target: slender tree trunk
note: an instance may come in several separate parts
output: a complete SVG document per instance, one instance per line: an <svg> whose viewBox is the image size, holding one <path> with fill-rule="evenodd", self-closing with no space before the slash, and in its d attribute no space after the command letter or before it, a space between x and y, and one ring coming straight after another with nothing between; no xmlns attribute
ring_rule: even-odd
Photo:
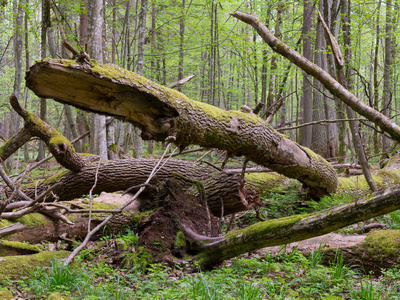
<svg viewBox="0 0 400 300"><path fill-rule="evenodd" d="M312 13L312 5L311 0L303 0L303 26L302 30L303 50L303 56L312 62L311 39ZM308 123L312 122L313 118L312 113L312 89L311 84L312 80L311 76L307 74L303 74L303 95L301 99L302 114L303 118L303 123ZM301 127L299 134L300 134L300 144L306 147L310 147L312 138L312 126Z"/></svg>
<svg viewBox="0 0 400 300"><path fill-rule="evenodd" d="M183 79L184 59L184 50L185 30L185 0L182 0L182 4L180 21L180 35L179 54L179 59L178 76L178 80L179 80ZM176 89L180 92L182 92L182 88L180 86Z"/></svg>
<svg viewBox="0 0 400 300"><path fill-rule="evenodd" d="M111 58L111 63L115 64L116 52L116 40L117 36L116 27L116 20L117 22L116 15L117 11L116 0L112 0L112 34L111 43L112 47Z"/></svg>
<svg viewBox="0 0 400 300"><path fill-rule="evenodd" d="M151 53L154 54L156 49L155 37L156 25L156 5L153 1L152 5L151 26ZM153 79L156 80L156 73L155 60L154 56L152 56L151 63L151 74L153 75ZM147 145L148 149L147 150L149 154L153 154L154 141L153 140L149 140ZM182 69L183 67L183 53L182 55ZM183 2L183 7L184 5L184 0ZM182 47L183 49L183 44Z"/></svg>
<svg viewBox="0 0 400 300"><path fill-rule="evenodd" d="M148 4L147 0L141 0L141 6L139 15L138 36L138 45L137 68L137 74L143 75L144 71L144 62L145 40L146 26L147 4ZM134 133L134 140L133 145L134 143L135 158L142 158L143 154L143 143L142 139L140 135L142 131L138 128L135 128Z"/></svg>
<svg viewBox="0 0 400 300"><path fill-rule="evenodd" d="M325 4L324 11L325 19L329 21L329 27L334 36L337 37L339 34L339 22L340 12L339 8L340 0L325 0ZM336 158L337 148L338 142L337 123L330 123L326 126L327 130L327 154L326 158ZM337 119L335 107L337 102L341 102L335 95L333 100L325 96L325 112L327 120L333 120ZM327 54L326 56L328 69L333 72L332 73L335 78L335 67L334 58L332 54ZM327 35L326 38L327 41Z"/></svg>
<svg viewBox="0 0 400 300"><path fill-rule="evenodd" d="M90 34L91 38L90 53L91 58L96 59L99 63L103 63L103 11L102 13L103 5L103 0L89 0L90 22ZM107 151L106 128L106 117L102 115L93 114L93 153L99 155L103 161L108 159Z"/></svg>
<svg viewBox="0 0 400 300"><path fill-rule="evenodd" d="M374 98L373 107L375 110L379 110L379 91L378 68L379 53L380 33L380 14L381 0L379 0L377 10L377 16L375 21L376 23L376 37L374 59L373 81L374 93ZM373 149L374 147L374 153L376 154L380 153L380 146L381 142L378 136L378 133L375 129L373 135L374 141L373 145L374 143Z"/></svg>
<svg viewBox="0 0 400 300"><path fill-rule="evenodd" d="M266 101L267 103L267 108L270 108L273 103L277 100L276 98L277 84L278 86L277 79L277 71L278 67L277 65L278 55L274 54L271 59L270 66L269 86L268 91L268 96ZM280 0L277 7L277 14L275 26L275 35L279 38L281 38L282 16L283 10L283 2Z"/></svg>
<svg viewBox="0 0 400 300"><path fill-rule="evenodd" d="M326 126L322 125L313 125L312 128L312 138L311 149L324 157L328 157L327 145L328 138L327 134L328 132ZM320 91L323 90L322 84L315 78L313 81L313 86L315 87L313 91L313 121L317 121L322 120L326 118L325 107L325 102L326 100L324 95L322 95ZM326 70L326 65L323 63L327 61L324 58L324 30L322 24L318 20L316 32L315 52L314 59L314 63L320 67L321 69ZM324 2L320 0L319 9L321 11L323 11Z"/></svg>
<svg viewBox="0 0 400 300"><path fill-rule="evenodd" d="M110 117L106 117L106 122L107 120L108 125L106 125L106 131L107 145L108 159L112 160L116 160L118 158L117 155L117 148L115 142L115 121L110 119L112 118Z"/></svg>
<svg viewBox="0 0 400 300"><path fill-rule="evenodd" d="M28 13L29 12L25 11L24 20L24 24L25 44L25 66L26 70L28 70L30 66L30 62L29 41L28 20ZM29 150L29 142L28 142L24 144L24 161L26 162L30 161ZM25 86L25 93L24 106L27 107L28 105L28 90ZM25 4L29 6L29 0L25 0Z"/></svg>
<svg viewBox="0 0 400 300"><path fill-rule="evenodd" d="M41 59L46 58L47 54L46 52L47 40L47 30L49 26L50 28L50 4L49 0L43 0L42 3L42 13L41 36ZM47 108L46 99L44 98L40 98L40 118L44 121L48 120L47 119ZM45 156L45 146L43 142L39 140L39 150L37 159L38 161L42 160Z"/></svg>
<svg viewBox="0 0 400 300"><path fill-rule="evenodd" d="M392 49L392 11L393 9L392 4L392 0L386 0L386 16L385 39L385 58L384 62L383 95L383 100L382 113L389 118L391 113L391 103L392 95L391 90L392 70L391 72L392 64L392 59L391 55ZM382 152L387 153L383 156L388 158L388 153L390 150L391 139L383 135L382 138Z"/></svg>

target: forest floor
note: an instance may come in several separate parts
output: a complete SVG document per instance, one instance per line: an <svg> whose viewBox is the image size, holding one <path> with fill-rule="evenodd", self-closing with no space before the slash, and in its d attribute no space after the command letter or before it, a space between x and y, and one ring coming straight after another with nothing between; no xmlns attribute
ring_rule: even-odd
<svg viewBox="0 0 400 300"><path fill-rule="evenodd" d="M302 253L309 253L317 250L320 248L344 248L353 246L362 242L365 240L366 235L361 234L359 235L347 235L335 233L330 233L325 235L309 239L304 240L299 242L288 244L285 250L290 252L297 248ZM268 252L272 255L277 255L281 249L281 246L276 246L272 247L269 247L258 250L257 252L262 253Z"/></svg>
<svg viewBox="0 0 400 300"><path fill-rule="evenodd" d="M0 280L0 299L190 299L336 299L400 299L400 266L381 270L380 274L366 273L359 264L346 264L339 249L333 261L324 262L323 246L346 247L360 242L366 237L362 234L356 235L358 228L354 225L340 231L289 245L261 249L227 261L213 270L207 271L198 269L186 256L179 261L159 263L152 262L149 252L144 249L136 232L127 228L117 234L105 235L101 240L89 243L86 249L82 251L71 266L65 268L60 260L52 261L50 267L42 267L32 270L30 274L19 278ZM308 202L306 206L299 191L283 192L279 191L265 198L260 213L266 220L294 214L320 210L332 205L352 200L347 195L324 198L319 202ZM253 210L237 214L232 229L238 229L259 221ZM400 211L369 221L385 223L388 229L400 229ZM37 245L44 250L56 250L69 249L67 243L54 243L44 242ZM102 194L98 199L104 202L114 203L125 200L116 194ZM223 233L226 230L230 218L223 218L221 228ZM158 224L162 225L164 221L161 214ZM175 240L177 249L182 246ZM167 255L177 255L179 251ZM205 213L202 218L208 218Z"/></svg>

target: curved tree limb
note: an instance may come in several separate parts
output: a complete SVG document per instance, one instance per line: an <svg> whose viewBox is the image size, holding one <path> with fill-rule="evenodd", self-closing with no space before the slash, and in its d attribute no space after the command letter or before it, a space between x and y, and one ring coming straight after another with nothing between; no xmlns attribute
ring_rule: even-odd
<svg viewBox="0 0 400 300"><path fill-rule="evenodd" d="M344 87L341 84L325 71L318 66L308 60L274 36L264 24L259 20L257 16L236 11L230 15L252 26L256 30L266 43L270 46L273 51L285 57L299 67L308 74L319 80L332 94L336 96L358 113L379 126L382 130L390 135L392 139L400 142L400 127L383 114L367 105L364 103Z"/></svg>
<svg viewBox="0 0 400 300"><path fill-rule="evenodd" d="M21 107L16 96L12 95L10 98L10 102L15 111L24 119L24 127L29 131L32 136L36 136L44 141L52 154L57 160L64 167L73 171L79 171L85 164L85 162L81 155L75 152L75 150L69 140L53 128L44 122L34 114L27 111Z"/></svg>

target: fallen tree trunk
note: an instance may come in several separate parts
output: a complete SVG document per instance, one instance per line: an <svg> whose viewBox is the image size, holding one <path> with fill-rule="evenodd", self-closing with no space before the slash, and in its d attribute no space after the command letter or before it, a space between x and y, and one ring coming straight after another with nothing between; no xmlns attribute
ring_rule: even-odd
<svg viewBox="0 0 400 300"><path fill-rule="evenodd" d="M225 150L231 155L244 156L258 164L269 168L286 176L297 179L310 189L311 194L317 197L336 191L337 179L334 169L320 156L288 139L271 128L260 118L253 114L236 111L225 111L201 102L190 100L181 93L159 85L136 74L113 65L101 64L91 60L93 67L70 60L49 59L38 62L31 67L26 77L27 86L39 96L49 98L90 111L109 115L122 119L142 128L142 138L162 141L169 138L182 147L192 144Z"/></svg>
<svg viewBox="0 0 400 300"><path fill-rule="evenodd" d="M82 197L82 195L88 194L94 183L96 173L97 171L97 183L92 192L94 194L99 194L104 191L109 192L121 191L142 184L148 177L158 160L154 159L128 159L124 160L105 161L100 163L92 163L82 169L78 172L74 172L66 170L60 172L40 183L32 185L23 189L24 193L31 197L44 191L53 186L52 195L48 195L46 201L49 202L56 199L60 201L66 201ZM157 174L150 183L156 185L178 174L184 177L192 180L201 181L207 198L207 202L211 212L216 216L226 215L249 209L259 204L261 200L255 193L251 191L253 188L250 183L246 188L238 186L241 179L240 175L216 171L210 167L206 167L192 162L180 160L169 160ZM155 196L148 192L147 197L143 198L144 202L149 201ZM184 181L186 179L176 178Z"/></svg>
<svg viewBox="0 0 400 300"><path fill-rule="evenodd" d="M366 197L360 200L351 202L324 210L324 211L306 215L297 215L258 223L241 230L232 231L221 237L207 237L199 235L190 228L182 224L185 235L202 249L197 256L197 258L201 266L206 267L212 266L237 255L270 246L282 245L318 236L337 230L346 226L391 212L400 209L400 187L390 188L376 193L371 197Z"/></svg>

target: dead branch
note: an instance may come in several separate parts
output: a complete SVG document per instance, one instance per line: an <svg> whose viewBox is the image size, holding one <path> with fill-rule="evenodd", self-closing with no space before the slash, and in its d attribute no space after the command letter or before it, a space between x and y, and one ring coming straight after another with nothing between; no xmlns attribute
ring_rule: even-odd
<svg viewBox="0 0 400 300"><path fill-rule="evenodd" d="M275 52L285 57L295 64L308 74L319 80L333 95L335 95L354 110L364 117L378 125L381 129L389 134L395 141L400 141L400 127L384 115L367 105L361 101L324 70L306 59L300 54L285 44L273 35L269 30L256 16L240 12L235 12L230 15L252 26L270 47Z"/></svg>
<svg viewBox="0 0 400 300"><path fill-rule="evenodd" d="M80 155L76 153L70 141L60 134L60 133L44 122L35 115L27 111L21 107L16 96L12 95L10 98L10 102L15 111L24 119L24 127L29 130L32 136L36 136L43 140L52 154L62 166L73 171L78 171L85 165L85 161Z"/></svg>
<svg viewBox="0 0 400 300"><path fill-rule="evenodd" d="M0 238L6 236L19 232L25 229L27 226L22 224L18 222L13 224L12 224L2 228L0 228Z"/></svg>
<svg viewBox="0 0 400 300"><path fill-rule="evenodd" d="M278 128L275 130L279 131L283 131L296 129L308 126L316 125L317 124L324 125L329 123L346 122L351 121L355 121L359 120L361 121L366 119L354 118L350 118L352 119L345 119L327 120L323 120L315 121L298 125L297 126L287 127Z"/></svg>
<svg viewBox="0 0 400 300"><path fill-rule="evenodd" d="M195 75L191 75L186 77L182 79L181 79L174 83L168 86L168 88L172 88L179 87L185 84L191 80L191 79L195 77Z"/></svg>

